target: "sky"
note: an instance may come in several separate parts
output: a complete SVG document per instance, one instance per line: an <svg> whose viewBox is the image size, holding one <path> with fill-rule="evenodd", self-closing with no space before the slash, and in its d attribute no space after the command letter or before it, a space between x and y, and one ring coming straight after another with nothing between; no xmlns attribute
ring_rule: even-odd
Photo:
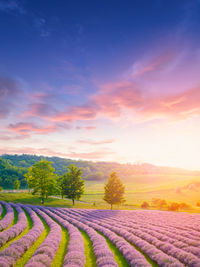
<svg viewBox="0 0 200 267"><path fill-rule="evenodd" d="M199 170L200 146L200 0L194 0L80 0L69 1L59 0L0 0L0 154L20 154L24 153L96 161L113 161L123 163L149 163L195 170Z"/></svg>

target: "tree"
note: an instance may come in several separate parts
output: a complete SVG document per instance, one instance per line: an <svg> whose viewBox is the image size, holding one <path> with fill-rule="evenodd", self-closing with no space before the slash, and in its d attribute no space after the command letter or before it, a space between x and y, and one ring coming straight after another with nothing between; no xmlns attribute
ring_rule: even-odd
<svg viewBox="0 0 200 267"><path fill-rule="evenodd" d="M83 181L81 176L82 174L82 170L74 165L70 165L67 169L67 171L62 177L60 184L60 188L62 196L65 195L67 198L72 199L73 206L75 200L79 200L82 195L83 195L84 191L84 179Z"/></svg>
<svg viewBox="0 0 200 267"><path fill-rule="evenodd" d="M14 183L14 188L15 190L19 190L20 185L20 181L19 180L15 180Z"/></svg>
<svg viewBox="0 0 200 267"><path fill-rule="evenodd" d="M45 197L47 199L48 196L52 194L57 190L57 186L56 175L54 174L54 170L55 170L51 165L52 163L44 159L42 159L42 160L36 163L31 167L28 169L28 173L26 174L25 175L29 188L33 188L33 194L39 193L41 197L42 203L43 205Z"/></svg>
<svg viewBox="0 0 200 267"><path fill-rule="evenodd" d="M113 204L120 204L126 201L124 199L125 186L124 186L119 178L115 172L114 172L112 173L111 173L107 183L104 188L105 189L104 196L104 200L111 205L111 211L112 209Z"/></svg>

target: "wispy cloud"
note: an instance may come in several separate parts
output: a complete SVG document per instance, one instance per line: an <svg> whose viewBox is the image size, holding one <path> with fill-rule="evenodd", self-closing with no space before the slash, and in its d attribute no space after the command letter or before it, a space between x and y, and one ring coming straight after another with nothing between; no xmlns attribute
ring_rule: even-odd
<svg viewBox="0 0 200 267"><path fill-rule="evenodd" d="M90 120L96 118L98 111L98 107L96 106L92 103L90 103L80 106L71 106L65 111L67 112L58 112L56 115L49 118L51 121L57 122L61 122L65 121L68 122L72 122L80 120Z"/></svg>
<svg viewBox="0 0 200 267"><path fill-rule="evenodd" d="M101 145L110 144L114 142L116 140L112 139L108 139L99 141L86 140L80 139L82 140L78 140L77 143L83 144L96 145Z"/></svg>
<svg viewBox="0 0 200 267"><path fill-rule="evenodd" d="M12 79L8 78L0 77L0 118L4 118L8 116L11 112L14 112L16 105L16 103L22 92L20 89L19 84L18 82Z"/></svg>
<svg viewBox="0 0 200 267"><path fill-rule="evenodd" d="M41 37L48 37L51 33L50 29L47 25L46 20L45 18L35 16L34 20L33 21L34 26L36 30L38 30Z"/></svg>
<svg viewBox="0 0 200 267"><path fill-rule="evenodd" d="M33 104L29 104L28 107L27 111L26 111L21 115L24 117L36 117L45 118L49 119L52 115L52 118L56 112L56 111L51 105L43 103L31 103Z"/></svg>
<svg viewBox="0 0 200 267"><path fill-rule="evenodd" d="M19 122L20 123L10 124L8 125L7 129L11 131L19 134L25 136L29 136L33 134L45 134L49 133L54 132L57 130L57 126L55 125L48 125L43 127L35 125L36 124L31 123Z"/></svg>
<svg viewBox="0 0 200 267"><path fill-rule="evenodd" d="M164 53L162 53L154 58L149 60L141 60L133 64L130 69L126 72L126 78L131 79L136 79L141 77L149 73L161 71L161 70L166 68L168 64L169 64L174 60L177 55L176 55L175 51L168 51Z"/></svg>
<svg viewBox="0 0 200 267"><path fill-rule="evenodd" d="M107 149L102 149L100 150L99 150L91 152L83 152L85 153L75 152L67 153L66 156L70 158L82 159L93 160L97 160L101 159L102 160L106 158L107 156L111 156L116 154L114 152Z"/></svg>
<svg viewBox="0 0 200 267"><path fill-rule="evenodd" d="M90 131L95 130L98 128L95 126L76 126L76 130L87 130Z"/></svg>
<svg viewBox="0 0 200 267"><path fill-rule="evenodd" d="M7 12L17 12L21 14L25 14L26 12L24 8L19 1L15 0L1 0L0 3L0 11Z"/></svg>

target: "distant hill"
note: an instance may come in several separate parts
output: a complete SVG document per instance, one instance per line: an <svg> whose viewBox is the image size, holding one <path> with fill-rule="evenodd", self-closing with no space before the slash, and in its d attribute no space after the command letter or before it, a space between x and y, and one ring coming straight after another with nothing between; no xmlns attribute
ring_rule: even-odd
<svg viewBox="0 0 200 267"><path fill-rule="evenodd" d="M73 164L82 169L83 173L83 177L85 180L96 181L105 181L108 177L110 173L114 171L118 173L119 177L125 182L129 182L134 181L138 176L138 179L142 179L141 176L154 176L164 175L193 176L200 176L200 171L190 171L182 169L177 168L165 167L161 167L146 163L138 164L122 164L114 162L97 162L78 160L66 159L58 157L50 157L24 154L20 155L11 155L5 154L0 157L0 171L1 185L5 188L12 188L14 180L19 179L21 182L22 187L26 187L26 182L23 175L27 172L28 168L45 157L47 160L52 162L52 166L55 168L55 172L59 175L61 175L66 171L66 167Z"/></svg>

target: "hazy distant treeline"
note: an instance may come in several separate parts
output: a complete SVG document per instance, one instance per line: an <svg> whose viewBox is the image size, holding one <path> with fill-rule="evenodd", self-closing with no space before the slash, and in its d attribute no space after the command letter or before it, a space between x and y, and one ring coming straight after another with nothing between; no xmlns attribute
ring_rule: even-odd
<svg viewBox="0 0 200 267"><path fill-rule="evenodd" d="M66 159L58 157L45 157L47 160L52 162L52 166L55 168L55 172L59 175L63 175L66 171L66 166L73 164L82 169L83 175L83 179L93 181L105 181L109 176L111 172L116 172L122 181L133 181L132 179L138 175L155 174L178 174L191 175L191 172L179 169L173 168L163 167L159 167L149 164L145 163L141 164L121 164L113 162L94 162L90 161L76 160ZM20 180L21 188L25 188L27 185L24 175L27 172L28 168L37 162L39 162L44 156L29 155L25 154L21 155L9 155L5 154L5 155L0 156L0 186L11 189L15 180ZM193 175L200 174L196 172L192 172Z"/></svg>

